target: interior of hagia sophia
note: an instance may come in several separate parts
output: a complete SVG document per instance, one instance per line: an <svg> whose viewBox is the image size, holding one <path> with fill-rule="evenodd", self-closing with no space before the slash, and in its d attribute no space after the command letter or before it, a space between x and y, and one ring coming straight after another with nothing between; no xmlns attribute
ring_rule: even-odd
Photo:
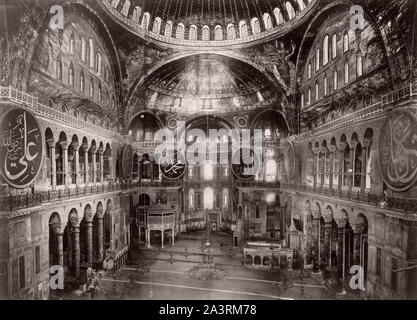
<svg viewBox="0 0 417 320"><path fill-rule="evenodd" d="M0 10L0 56L0 299L52 299L93 298L118 299L417 299L417 16L417 0L67 0L4 0ZM172 132L172 159L163 162L158 148L168 143L167 131ZM205 158L193 162L202 151Z"/></svg>

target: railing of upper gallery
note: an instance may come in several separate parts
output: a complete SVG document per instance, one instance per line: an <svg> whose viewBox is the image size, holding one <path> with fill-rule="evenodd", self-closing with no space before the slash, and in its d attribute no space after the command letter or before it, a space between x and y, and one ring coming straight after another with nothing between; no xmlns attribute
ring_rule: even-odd
<svg viewBox="0 0 417 320"><path fill-rule="evenodd" d="M340 199L378 207L389 210L411 214L413 213L417 213L417 199L393 197L388 197L381 194L368 191L356 191L352 190L351 192L347 191L342 188L325 186L313 186L305 184L289 183L281 182L281 189L286 189L303 192L313 193L327 196L336 197Z"/></svg>
<svg viewBox="0 0 417 320"><path fill-rule="evenodd" d="M323 123L319 123L317 119L312 130L306 127L302 129L302 133L297 137L300 139L306 139L315 134L331 130L335 130L341 127L353 124L359 119L372 115L376 115L387 110L387 106L391 105L394 109L396 106L392 103L398 102L417 97L417 81L408 84L398 89L392 91L382 96L380 100L368 106L351 113L338 117L334 120L328 119ZM309 108L314 108L316 104L312 104Z"/></svg>
<svg viewBox="0 0 417 320"><path fill-rule="evenodd" d="M11 211L41 205L47 203L49 203L91 195L95 195L104 193L121 191L126 190L131 190L136 188L155 187L178 187L178 181L162 181L146 182L143 181L139 182L132 182L118 183L110 182L107 184L96 185L63 189L53 189L45 191L40 191L19 195L10 195L0 196L0 211Z"/></svg>
<svg viewBox="0 0 417 320"><path fill-rule="evenodd" d="M0 87L0 99L20 104L32 112L37 116L48 119L52 121L57 121L62 124L68 125L75 129L84 130L101 137L112 138L121 138L118 134L105 127L94 124L90 122L87 122L83 119L39 103L38 98L9 86L10 87Z"/></svg>
<svg viewBox="0 0 417 320"><path fill-rule="evenodd" d="M258 181L252 181L237 180L236 183L236 187L241 188L255 188L266 189L279 189L280 187L280 182L278 181L274 182Z"/></svg>

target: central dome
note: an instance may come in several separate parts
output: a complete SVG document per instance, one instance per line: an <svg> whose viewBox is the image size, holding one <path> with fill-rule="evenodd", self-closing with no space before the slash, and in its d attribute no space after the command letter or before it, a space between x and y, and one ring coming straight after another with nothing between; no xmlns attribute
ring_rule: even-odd
<svg viewBox="0 0 417 320"><path fill-rule="evenodd" d="M199 54L172 62L152 74L147 83L148 108L184 113L184 112L195 113L211 110L217 112L230 112L255 106L274 96L272 88L269 82L262 73L253 67L238 60L215 54Z"/></svg>

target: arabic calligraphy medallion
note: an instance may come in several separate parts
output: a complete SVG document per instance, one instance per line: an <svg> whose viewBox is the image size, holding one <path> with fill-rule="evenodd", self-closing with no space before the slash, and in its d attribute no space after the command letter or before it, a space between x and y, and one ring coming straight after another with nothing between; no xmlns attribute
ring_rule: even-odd
<svg viewBox="0 0 417 320"><path fill-rule="evenodd" d="M42 135L41 130L36 118L26 110L21 108L17 108L10 111L5 115L0 124L0 171L7 183L16 188L25 188L33 183L40 171L42 164L43 148Z"/></svg>
<svg viewBox="0 0 417 320"><path fill-rule="evenodd" d="M121 170L122 176L126 181L130 180L132 175L133 169L133 150L131 145L127 145L123 148L122 152L121 165Z"/></svg>
<svg viewBox="0 0 417 320"><path fill-rule="evenodd" d="M394 112L391 116L385 123L381 130L381 134L379 140L379 165L382 177L385 182L392 190L399 191L404 191L410 188L417 180L417 119L415 115L408 110Z"/></svg>

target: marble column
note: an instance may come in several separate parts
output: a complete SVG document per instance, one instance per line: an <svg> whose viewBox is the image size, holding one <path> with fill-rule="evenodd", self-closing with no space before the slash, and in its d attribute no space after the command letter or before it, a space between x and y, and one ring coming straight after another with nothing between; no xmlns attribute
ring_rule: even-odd
<svg viewBox="0 0 417 320"><path fill-rule="evenodd" d="M313 178L314 188L316 188L318 180L319 164L319 148L314 147L313 150L313 171Z"/></svg>
<svg viewBox="0 0 417 320"><path fill-rule="evenodd" d="M61 229L62 228L57 228L55 232L56 240L57 259L57 264L63 267L64 265L64 260L63 241L63 235L64 235Z"/></svg>
<svg viewBox="0 0 417 320"><path fill-rule="evenodd" d="M84 144L83 143L82 148L84 155L84 182L86 185L89 181L89 172L88 155L89 148L88 144Z"/></svg>
<svg viewBox="0 0 417 320"><path fill-rule="evenodd" d="M305 224L306 236L305 234L306 244L305 242L306 250L306 255L305 259L306 261L305 263L309 265L313 259L312 253L313 249L313 238L312 231L313 233L312 217L311 212L306 212Z"/></svg>
<svg viewBox="0 0 417 320"><path fill-rule="evenodd" d="M363 143L362 152L362 165L361 172L362 170L361 183L361 192L364 193L366 188L367 167L368 157L368 152L370 144L370 140L369 139L365 139Z"/></svg>
<svg viewBox="0 0 417 320"><path fill-rule="evenodd" d="M324 238L324 244L323 253L324 261L326 265L330 266L330 252L331 246L330 248L331 236L332 226L331 222L327 222L325 223Z"/></svg>
<svg viewBox="0 0 417 320"><path fill-rule="evenodd" d="M97 234L98 240L97 238L98 250L98 254L97 258L101 263L104 259L104 218L99 216L97 218Z"/></svg>
<svg viewBox="0 0 417 320"><path fill-rule="evenodd" d="M355 227L353 235L353 258L352 265L360 265L361 259L361 241L362 229L364 229L360 226L356 226L358 227Z"/></svg>
<svg viewBox="0 0 417 320"><path fill-rule="evenodd" d="M87 264L90 266L92 266L93 262L93 225L92 221L86 221L86 225L85 223L86 229L86 240L87 260Z"/></svg>
<svg viewBox="0 0 417 320"><path fill-rule="evenodd" d="M149 248L151 247L151 243L150 230L146 230L147 242L147 247Z"/></svg>
<svg viewBox="0 0 417 320"><path fill-rule="evenodd" d="M313 217L312 224L312 251L313 262L316 264L320 264L320 252L319 248L320 234L320 217Z"/></svg>
<svg viewBox="0 0 417 320"><path fill-rule="evenodd" d="M50 152L51 168L51 184L53 188L55 188L57 183L56 168L55 149L55 143L54 139L47 140Z"/></svg>
<svg viewBox="0 0 417 320"><path fill-rule="evenodd" d="M334 164L335 158L336 148L337 147L333 146L329 148L330 154L330 164L329 181L329 188L332 189L333 189L334 171Z"/></svg>
<svg viewBox="0 0 417 320"><path fill-rule="evenodd" d="M96 155L97 151L96 147L91 147L90 151L92 160L92 180L93 184L96 184L97 176L96 158Z"/></svg>
<svg viewBox="0 0 417 320"><path fill-rule="evenodd" d="M164 230L161 230L161 248L164 249Z"/></svg>
<svg viewBox="0 0 417 320"><path fill-rule="evenodd" d="M353 193L352 192L352 189L354 185L355 171L355 165L356 151L356 147L358 143L356 141L352 141L351 143L350 156L351 165L350 166L351 173L349 176L349 194Z"/></svg>
<svg viewBox="0 0 417 320"><path fill-rule="evenodd" d="M80 230L79 226L75 226L77 227L72 227L72 232L73 254L73 275L75 278L79 278L80 274Z"/></svg>
<svg viewBox="0 0 417 320"><path fill-rule="evenodd" d="M69 172L68 153L68 143L66 142L60 142L60 145L62 149L63 153L63 161L62 166L64 182L65 187L68 187L69 185Z"/></svg>
<svg viewBox="0 0 417 320"><path fill-rule="evenodd" d="M80 184L80 175L79 154L79 149L80 147L78 143L72 143L72 147L74 151L75 170L75 183L78 187ZM73 182L74 184L74 181Z"/></svg>
<svg viewBox="0 0 417 320"><path fill-rule="evenodd" d="M99 160L100 172L99 179L100 183L103 183L104 181L104 159L103 155L104 153L104 149L102 148L101 147L98 151L99 156Z"/></svg>
<svg viewBox="0 0 417 320"><path fill-rule="evenodd" d="M176 230L172 229L172 246L176 245L175 244L175 231Z"/></svg>
<svg viewBox="0 0 417 320"><path fill-rule="evenodd" d="M347 144L345 143L340 143L339 148L339 192L341 192L342 187L344 183L343 184L345 177L345 167L344 154Z"/></svg>
<svg viewBox="0 0 417 320"><path fill-rule="evenodd" d="M338 222L337 235L337 265L338 277L343 278L344 278L345 275L343 271L344 270L345 258L345 232L346 220L339 220Z"/></svg>

